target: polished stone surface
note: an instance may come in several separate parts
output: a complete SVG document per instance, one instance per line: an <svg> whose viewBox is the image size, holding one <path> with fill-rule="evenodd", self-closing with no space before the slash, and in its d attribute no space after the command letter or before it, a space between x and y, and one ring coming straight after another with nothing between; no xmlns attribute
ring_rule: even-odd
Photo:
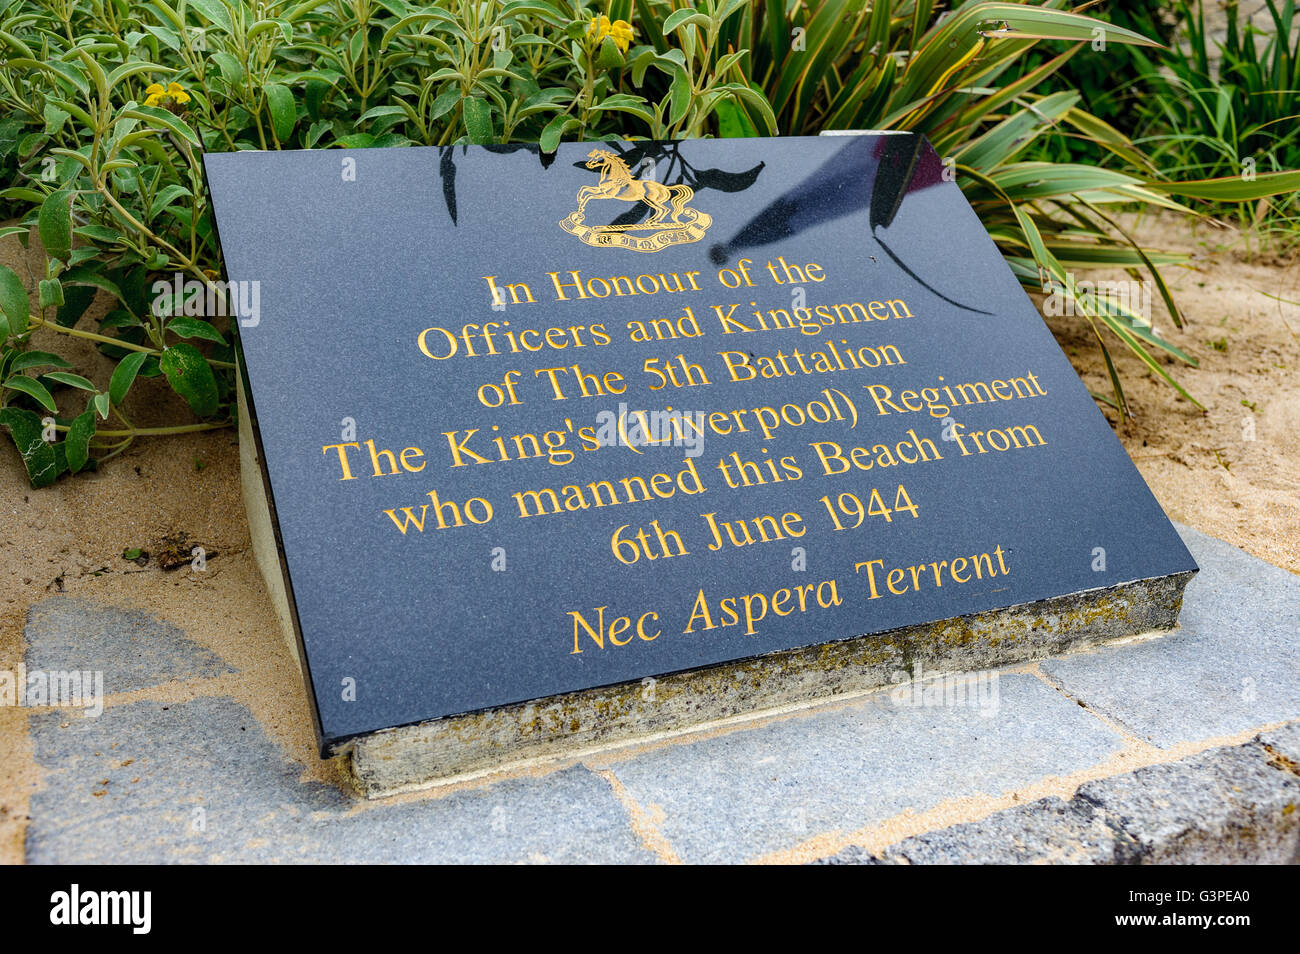
<svg viewBox="0 0 1300 954"><path fill-rule="evenodd" d="M1194 563L1005 262L930 146L912 135L563 145L553 157L526 146L212 154L204 158L230 280L257 283L258 309L239 330L324 744L378 729L1025 603L1193 570Z"/></svg>

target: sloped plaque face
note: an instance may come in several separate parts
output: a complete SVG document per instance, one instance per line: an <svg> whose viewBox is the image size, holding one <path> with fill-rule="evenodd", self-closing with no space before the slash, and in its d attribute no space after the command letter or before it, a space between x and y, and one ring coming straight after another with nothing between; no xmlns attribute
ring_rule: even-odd
<svg viewBox="0 0 1300 954"><path fill-rule="evenodd" d="M210 154L205 162L238 319L247 385L323 749L354 735L411 723L1194 571L1194 562L942 163L921 138L887 136L561 145L553 157L526 146Z"/></svg>

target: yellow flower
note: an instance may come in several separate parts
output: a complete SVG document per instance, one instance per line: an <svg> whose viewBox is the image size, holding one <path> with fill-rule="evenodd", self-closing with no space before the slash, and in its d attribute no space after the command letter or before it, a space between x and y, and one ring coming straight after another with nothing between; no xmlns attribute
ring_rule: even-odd
<svg viewBox="0 0 1300 954"><path fill-rule="evenodd" d="M611 22L607 16L603 15L597 17L593 17L587 29L587 36L592 37L597 46L607 35L621 52L626 53L634 36L634 29L628 21L618 20Z"/></svg>
<svg viewBox="0 0 1300 954"><path fill-rule="evenodd" d="M608 31L611 24L609 18L602 14L601 16L592 18L586 31L586 35L593 38L597 43Z"/></svg>
<svg viewBox="0 0 1300 954"><path fill-rule="evenodd" d="M608 33L620 51L626 53L634 36L634 29L629 22L622 20L616 20L609 28Z"/></svg>
<svg viewBox="0 0 1300 954"><path fill-rule="evenodd" d="M159 83L150 84L145 90L146 96L144 105L154 107L160 107L169 102L175 103L179 105L189 102L192 98L179 83L172 82L165 88Z"/></svg>

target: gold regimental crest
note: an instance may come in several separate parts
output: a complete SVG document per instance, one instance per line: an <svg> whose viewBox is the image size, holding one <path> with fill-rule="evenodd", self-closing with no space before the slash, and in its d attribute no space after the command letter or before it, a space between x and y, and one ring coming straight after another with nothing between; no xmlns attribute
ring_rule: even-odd
<svg viewBox="0 0 1300 954"><path fill-rule="evenodd" d="M709 215L686 206L694 194L693 189L683 184L665 185L652 179L640 179L633 176L624 160L609 150L597 148L589 152L585 166L601 171L598 185L582 187L577 193L578 209L559 222L560 227L591 246L627 248L642 252L654 252L673 245L691 243L702 239L713 221ZM585 224L585 207L591 199L616 199L629 202L642 201L652 209L652 215L646 221L634 224L593 226Z"/></svg>

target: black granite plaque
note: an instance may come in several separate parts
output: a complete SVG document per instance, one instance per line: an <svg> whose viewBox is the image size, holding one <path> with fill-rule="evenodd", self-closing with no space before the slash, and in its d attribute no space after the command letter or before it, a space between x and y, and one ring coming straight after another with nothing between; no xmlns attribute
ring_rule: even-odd
<svg viewBox="0 0 1300 954"><path fill-rule="evenodd" d="M205 162L230 281L260 304L239 330L251 408L323 749L361 733L462 713L1189 572L1195 564L989 237L928 143L908 134L855 137L567 144L548 157L532 146L209 154Z"/></svg>

